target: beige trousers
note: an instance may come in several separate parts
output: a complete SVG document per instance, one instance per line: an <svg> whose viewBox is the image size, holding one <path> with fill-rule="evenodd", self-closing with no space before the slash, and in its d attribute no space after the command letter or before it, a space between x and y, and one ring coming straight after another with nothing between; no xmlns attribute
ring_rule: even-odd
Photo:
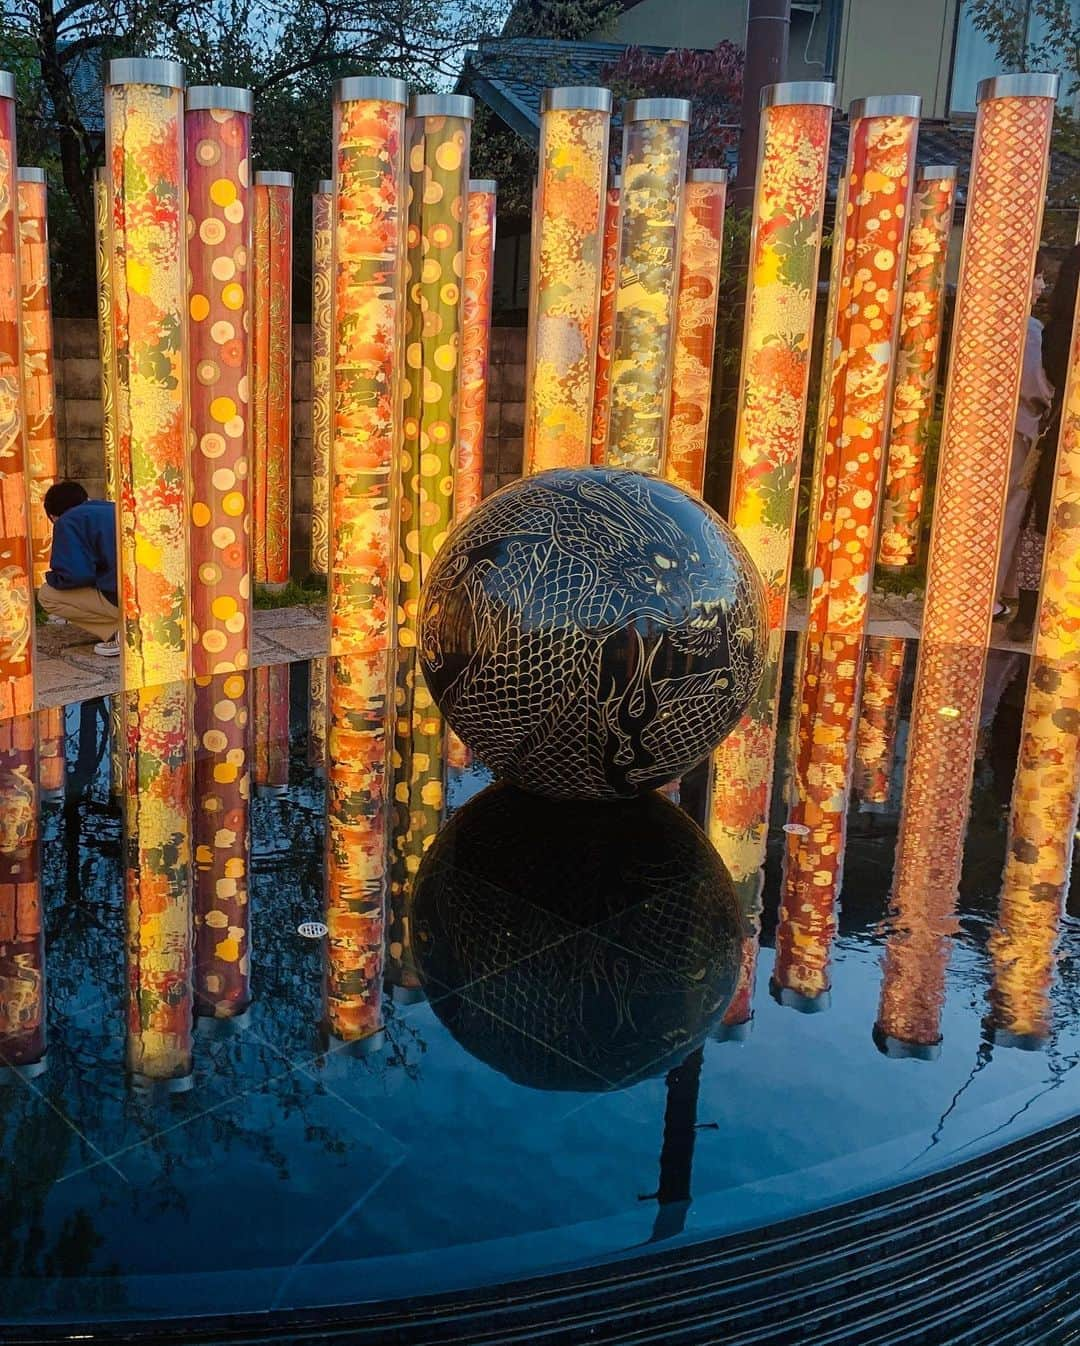
<svg viewBox="0 0 1080 1346"><path fill-rule="evenodd" d="M119 625L119 609L109 602L95 587L61 590L44 583L39 589L37 595L40 605L47 613L64 618L69 622L90 632L101 642L110 639L117 633Z"/></svg>

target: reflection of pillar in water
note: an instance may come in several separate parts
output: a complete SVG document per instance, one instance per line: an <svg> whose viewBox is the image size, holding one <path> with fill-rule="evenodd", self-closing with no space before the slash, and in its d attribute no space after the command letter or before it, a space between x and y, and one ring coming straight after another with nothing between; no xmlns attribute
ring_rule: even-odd
<svg viewBox="0 0 1080 1346"><path fill-rule="evenodd" d="M20 273L14 76L0 70L0 433L4 455L0 464L0 593L2 597L3 624L0 636L0 716L7 717L32 711L34 701L32 563L28 509L28 461L20 359Z"/></svg>
<svg viewBox="0 0 1080 1346"><path fill-rule="evenodd" d="M37 168L19 168L18 187L22 329L23 390L29 475L30 513L35 585L42 584L49 565L52 527L43 509L42 498L57 476L57 452L53 330L49 266L47 191L45 171Z"/></svg>
<svg viewBox="0 0 1080 1346"><path fill-rule="evenodd" d="M312 446L311 571L316 574L327 575L329 562L329 467L332 409L332 271L333 179L320 181L318 192L312 196L312 293L311 360L312 400L311 408Z"/></svg>
<svg viewBox="0 0 1080 1346"><path fill-rule="evenodd" d="M291 484L292 330L292 240L293 174L277 171L256 173L254 191L252 320L254 325L252 411L253 435L252 471L254 478L252 494L253 569L255 583L281 585L288 581L290 562Z"/></svg>
<svg viewBox="0 0 1080 1346"><path fill-rule="evenodd" d="M605 462L610 418L611 360L614 336L615 304L618 280L619 226L621 177L616 175L607 190L605 200L601 284L598 313L595 378L592 419L591 463L601 465Z"/></svg>
<svg viewBox="0 0 1080 1346"><path fill-rule="evenodd" d="M612 95L606 88L547 88L541 100L538 178L533 211L533 259L530 281L524 464L526 474L556 467L586 466L590 459L605 216L605 194Z"/></svg>
<svg viewBox="0 0 1080 1346"><path fill-rule="evenodd" d="M286 664L257 667L252 673L254 696L254 759L253 780L258 794L281 794L287 789L289 778L290 666Z"/></svg>
<svg viewBox="0 0 1080 1346"><path fill-rule="evenodd" d="M1056 939L1070 876L1080 798L1080 559L1080 307L1074 323L1050 511L1035 648L1026 695L1019 760L1013 789L1007 857L998 921L989 945L994 967L990 1015L996 1041L1037 1046L1051 1030L1050 991L1054 975Z"/></svg>
<svg viewBox="0 0 1080 1346"><path fill-rule="evenodd" d="M671 408L665 471L669 480L700 496L704 489L723 240L724 212L727 189L727 171L722 169L692 169L686 184L675 342L672 370Z"/></svg>
<svg viewBox="0 0 1080 1346"><path fill-rule="evenodd" d="M834 86L784 83L765 90L752 228L729 520L749 552L766 588L769 629L765 673L744 716L714 754L709 833L741 892L752 877L751 891L758 892L757 874L763 864L776 744L778 704L805 415Z"/></svg>
<svg viewBox="0 0 1080 1346"><path fill-rule="evenodd" d="M207 675L247 669L249 663L252 619L250 516L251 417L249 407L249 332L252 306L251 195L248 186L252 94L246 89L204 86L188 89L185 119L189 275L188 328L191 375L191 501L190 508L192 672Z"/></svg>
<svg viewBox="0 0 1080 1346"><path fill-rule="evenodd" d="M193 992L191 802L188 687L185 683L122 693L125 737L125 795L124 836L127 933L128 1015L127 1065L130 1073L146 1081L162 1081L183 1089L192 1072Z"/></svg>
<svg viewBox="0 0 1080 1346"><path fill-rule="evenodd" d="M386 792L386 752L390 651L385 649L328 660L330 719L327 747L327 814L325 1016L330 1034L345 1041L381 1041L382 1016L381 999L386 940L388 819Z"/></svg>
<svg viewBox="0 0 1080 1346"><path fill-rule="evenodd" d="M691 1181L697 1122L697 1110L704 1048L699 1046L678 1066L669 1071L666 1077L666 1099L663 1141L660 1159L659 1185L656 1196L658 1208L651 1239L652 1243L683 1233L692 1198Z"/></svg>
<svg viewBox="0 0 1080 1346"><path fill-rule="evenodd" d="M887 804L896 749L896 736L899 718L899 701L907 644L903 637L871 637L865 641L863 676L856 741L855 790L866 803Z"/></svg>
<svg viewBox="0 0 1080 1346"><path fill-rule="evenodd" d="M309 671L308 761L308 765L317 769L324 769L326 761L328 673L326 656L310 660Z"/></svg>
<svg viewBox="0 0 1080 1346"><path fill-rule="evenodd" d="M919 553L921 514L925 485L925 457L934 416L945 293L946 262L952 229L956 186L956 168L948 165L922 169L916 183L909 229L901 325L896 358L889 445L877 563L891 568L915 564Z"/></svg>
<svg viewBox="0 0 1080 1346"><path fill-rule="evenodd" d="M107 167L95 169L94 184L95 237L97 305L103 445L106 499L117 500L115 373L113 353L115 341L113 311L111 212L112 196Z"/></svg>
<svg viewBox="0 0 1080 1346"><path fill-rule="evenodd" d="M121 694L114 694L109 700L109 750L110 772L110 795L115 799L122 799L125 787L124 742L125 736L124 725L123 700Z"/></svg>
<svg viewBox="0 0 1080 1346"><path fill-rule="evenodd" d="M659 474L664 472L676 327L676 307L691 103L681 99L635 99L624 106L619 260L611 370L610 417L606 464Z"/></svg>
<svg viewBox="0 0 1080 1346"><path fill-rule="evenodd" d="M122 683L127 690L162 684L186 677L190 668L189 633L187 382L186 322L187 306L184 189L183 70L176 62L138 59L110 61L106 91L106 139L112 194L112 269L118 512L118 559L122 630Z"/></svg>
<svg viewBox="0 0 1080 1346"><path fill-rule="evenodd" d="M38 781L42 799L55 799L63 796L65 779L65 740L64 707L58 706L44 709L38 712Z"/></svg>
<svg viewBox="0 0 1080 1346"><path fill-rule="evenodd" d="M821 641L807 639L801 676L795 771L795 799L790 807L781 904L777 925L773 991L782 1002L809 1013L829 1007L829 961L836 928L836 905L841 882L848 799L851 778L861 643L858 637L828 634Z"/></svg>
<svg viewBox="0 0 1080 1346"><path fill-rule="evenodd" d="M41 898L35 716L27 715L0 721L0 1066L15 1067L32 1075L44 1069L46 1044L45 955Z"/></svg>
<svg viewBox="0 0 1080 1346"><path fill-rule="evenodd" d="M470 180L468 184L467 222L463 283L464 301L461 346L461 368L454 489L454 519L459 522L479 503L482 495L483 461L491 332L494 254L496 219L496 183L490 180Z"/></svg>
<svg viewBox="0 0 1080 1346"><path fill-rule="evenodd" d="M250 941L249 875L250 861L250 742L249 673L245 670L196 680L193 693L194 754L192 823L194 858L195 1001L198 1014L223 1019L239 1017L250 1004Z"/></svg>

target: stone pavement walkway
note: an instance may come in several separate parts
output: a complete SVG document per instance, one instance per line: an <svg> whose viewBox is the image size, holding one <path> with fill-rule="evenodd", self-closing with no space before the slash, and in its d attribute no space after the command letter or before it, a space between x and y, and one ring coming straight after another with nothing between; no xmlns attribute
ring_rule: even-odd
<svg viewBox="0 0 1080 1346"><path fill-rule="evenodd" d="M37 708L67 704L120 690L119 659L105 659L93 653L94 638L73 627L47 623L37 628ZM253 666L314 658L327 652L326 606L295 606L254 612ZM922 607L920 598L876 595L872 602L868 634L919 638ZM787 626L794 631L805 627L805 599L792 598ZM1024 651L1029 647L1008 642L1000 626L995 628L992 644L996 648Z"/></svg>

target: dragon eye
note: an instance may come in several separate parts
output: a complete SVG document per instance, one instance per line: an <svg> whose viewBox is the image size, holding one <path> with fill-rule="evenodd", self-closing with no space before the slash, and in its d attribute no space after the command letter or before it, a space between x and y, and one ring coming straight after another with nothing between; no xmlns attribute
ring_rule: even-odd
<svg viewBox="0 0 1080 1346"><path fill-rule="evenodd" d="M662 569L669 569L674 566L674 562L669 558L659 554L655 554L653 558L654 562Z"/></svg>

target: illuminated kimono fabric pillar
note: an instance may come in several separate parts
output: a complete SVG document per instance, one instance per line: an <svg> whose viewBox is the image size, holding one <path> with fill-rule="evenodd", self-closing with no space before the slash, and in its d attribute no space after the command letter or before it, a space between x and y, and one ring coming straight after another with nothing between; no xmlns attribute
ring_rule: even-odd
<svg viewBox="0 0 1080 1346"><path fill-rule="evenodd" d="M21 308L14 76L0 70L0 615L0 719L32 711L34 696L33 661L33 610L26 427L23 404L20 330Z"/></svg>
<svg viewBox="0 0 1080 1346"><path fill-rule="evenodd" d="M38 712L38 781L42 800L62 798L64 793L66 764L65 755L64 707L58 706L44 709Z"/></svg>
<svg viewBox="0 0 1080 1346"><path fill-rule="evenodd" d="M885 982L895 981L888 959L899 960L912 945L904 931L924 930L922 962L933 969L933 985L917 989L934 1003L941 999L960 874L987 646L992 618L1000 529L1047 172L1049 140L1057 81L1055 76L1009 75L981 83L943 422L920 652L909 738L903 812L895 862L892 904L897 932L887 948ZM939 1040L938 1026L891 1013L898 1002L907 1010L913 998L883 992L879 1024L881 1039L920 1046ZM907 981L931 975L915 967Z"/></svg>
<svg viewBox="0 0 1080 1346"><path fill-rule="evenodd" d="M258 794L281 794L287 788L289 775L290 687L289 664L262 665L253 671L254 693L254 782Z"/></svg>
<svg viewBox="0 0 1080 1346"><path fill-rule="evenodd" d="M126 779L124 833L127 940L128 1010L127 1066L131 1075L179 1089L188 1087L192 1068L193 993L191 805L188 686L182 683L123 693Z"/></svg>
<svg viewBox="0 0 1080 1346"><path fill-rule="evenodd" d="M892 412L878 558L880 565L898 568L914 564L918 559L922 504L925 487L925 457L935 405L945 291L946 262L953 221L957 173L953 166L923 168L916 183L909 233L903 303L892 399Z"/></svg>
<svg viewBox="0 0 1080 1346"><path fill-rule="evenodd" d="M322 657L310 660L309 669L308 762L309 766L321 770L325 768L326 760L327 708L327 659Z"/></svg>
<svg viewBox="0 0 1080 1346"><path fill-rule="evenodd" d="M43 583L49 565L52 528L41 503L45 493L57 478L57 455L54 354L47 215L47 190L44 169L20 168L18 174L21 302L23 337L23 387L29 469L30 517L35 587Z"/></svg>
<svg viewBox="0 0 1080 1346"><path fill-rule="evenodd" d="M189 670L187 403L186 297L182 67L170 61L127 59L110 62L106 92L106 141L112 191L112 258L119 561L123 685L129 689L167 683L186 677Z"/></svg>
<svg viewBox="0 0 1080 1346"><path fill-rule="evenodd" d="M611 368L610 417L606 463L658 474L664 471L676 326L676 307L691 103L680 99L638 99L627 104L624 109L619 267Z"/></svg>
<svg viewBox="0 0 1080 1346"><path fill-rule="evenodd" d="M1080 799L1080 458L1080 321L1074 323L1045 553L1035 649L1027 688L1018 767L1014 782L1005 873L997 924L989 943L994 972L991 993L991 1024L996 1041L1023 1046L1039 1045L1051 1030L1050 991L1056 968L1055 946L1069 883Z"/></svg>
<svg viewBox="0 0 1080 1346"><path fill-rule="evenodd" d="M586 466L590 461L605 216L605 195L612 95L607 89L570 87L545 90L541 102L538 181L533 214L533 259L530 282L524 460L526 474L556 467Z"/></svg>
<svg viewBox="0 0 1080 1346"><path fill-rule="evenodd" d="M856 765L853 787L866 803L887 804L895 756L900 694L907 644L903 637L872 637L867 638L864 649L865 662L856 739Z"/></svg>
<svg viewBox="0 0 1080 1346"><path fill-rule="evenodd" d="M252 408L253 422L253 561L255 582L283 586L289 577L291 518L292 307L292 224L293 174L286 172L260 172L255 175L253 243L254 275L253 320L255 329Z"/></svg>
<svg viewBox="0 0 1080 1346"><path fill-rule="evenodd" d="M326 1018L330 1033L356 1039L376 1034L381 1026L381 991L388 882L387 741L398 539L398 458L401 440L400 352L404 349L404 297L398 282L404 271L407 211L404 151L407 90L403 81L362 77L340 81L334 92L334 195L333 414L331 455L330 644L327 727Z"/></svg>
<svg viewBox="0 0 1080 1346"><path fill-rule="evenodd" d="M312 323L311 327L312 445L311 572L320 575L327 575L329 563L329 467L332 407L331 362L333 180L322 180L312 199Z"/></svg>
<svg viewBox="0 0 1080 1346"><path fill-rule="evenodd" d="M724 213L728 173L722 169L693 169L686 185L672 380L671 404L665 474L671 481L700 496L704 486L722 254Z"/></svg>
<svg viewBox="0 0 1080 1346"><path fill-rule="evenodd" d="M482 495L483 460L490 351L496 211L496 183L490 180L471 180L468 184L467 225L464 270L464 305L454 490L454 519L459 522L479 503Z"/></svg>
<svg viewBox="0 0 1080 1346"><path fill-rule="evenodd" d="M754 203L732 485L728 517L763 579L767 596L769 629L765 673L746 714L714 754L709 834L748 904L743 917L755 930L776 747L778 701L804 430L834 87L828 84L780 84L764 90L757 178ZM757 940L748 937L743 979L734 1003L748 1003Z"/></svg>
<svg viewBox="0 0 1080 1346"><path fill-rule="evenodd" d="M246 668L249 664L252 620L249 469L251 454L249 371L251 196L248 185L252 96L247 89L200 86L187 91L185 125L188 219L190 415L192 436L190 530L192 665L194 674L207 676Z"/></svg>
<svg viewBox="0 0 1080 1346"><path fill-rule="evenodd" d="M34 715L24 715L0 721L0 1067L14 1067L26 1074L38 1074L45 1068L46 1036L45 957L40 877L40 850L35 723Z"/></svg>
<svg viewBox="0 0 1080 1346"><path fill-rule="evenodd" d="M106 498L115 502L117 498L115 380L111 218L112 195L106 168L97 168L94 179L95 238L99 351L101 378L102 432Z"/></svg>
<svg viewBox="0 0 1080 1346"><path fill-rule="evenodd" d="M591 461L595 466L605 462L610 418L611 362L613 348L616 293L618 281L620 202L621 196L621 176L616 175L606 193L604 222L601 285L597 335L595 382L593 409Z"/></svg>
<svg viewBox="0 0 1080 1346"><path fill-rule="evenodd" d="M250 1005L250 917L249 894L250 852L250 758L249 671L235 671L208 677L196 677L193 695L194 742L192 836L194 855L194 997L197 1014L215 1018L237 1018Z"/></svg>

